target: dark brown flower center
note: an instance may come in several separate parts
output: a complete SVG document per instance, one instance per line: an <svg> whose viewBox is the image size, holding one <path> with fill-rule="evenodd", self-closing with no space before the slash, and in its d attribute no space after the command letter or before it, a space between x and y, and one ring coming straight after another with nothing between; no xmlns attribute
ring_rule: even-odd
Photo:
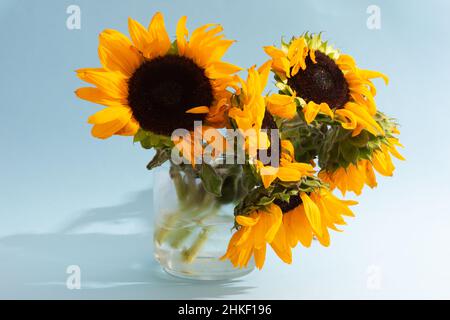
<svg viewBox="0 0 450 320"><path fill-rule="evenodd" d="M316 51L316 63L312 62L309 55L306 60L306 69L304 70L300 69L298 73L288 80L288 84L296 91L298 96L302 98L307 102L312 101L316 103L327 103L332 108L342 108L349 100L349 90L348 85L342 72L333 59L332 59L320 51Z"/></svg>
<svg viewBox="0 0 450 320"><path fill-rule="evenodd" d="M192 130L195 121L204 119L204 114L186 114L187 109L200 106L211 106L214 98L212 85L209 79L205 74L205 70L198 66L195 62L188 58L175 55L167 55L145 61L134 73L128 82L128 102L135 118L143 129L160 135L170 136L175 129L181 128Z"/></svg>
<svg viewBox="0 0 450 320"><path fill-rule="evenodd" d="M289 197L289 202L284 201L279 199L275 199L274 202L274 204L278 205L284 214L294 209L303 203L299 195L293 195Z"/></svg>

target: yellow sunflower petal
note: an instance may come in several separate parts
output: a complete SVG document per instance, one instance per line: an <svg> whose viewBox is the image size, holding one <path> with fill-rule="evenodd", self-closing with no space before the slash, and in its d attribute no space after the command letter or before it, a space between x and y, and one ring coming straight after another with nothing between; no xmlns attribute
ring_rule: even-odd
<svg viewBox="0 0 450 320"><path fill-rule="evenodd" d="M351 130L356 129L358 124L356 118L353 113L347 110L343 109L340 109L335 111L336 115L338 116L342 126L344 129Z"/></svg>
<svg viewBox="0 0 450 320"><path fill-rule="evenodd" d="M103 92L114 99L123 100L127 99L128 95L128 91L127 80L125 76L121 73L117 72L112 72L97 68L86 68L77 70L77 74L80 79L96 86Z"/></svg>
<svg viewBox="0 0 450 320"><path fill-rule="evenodd" d="M268 96L266 100L270 103L278 105L285 105L290 103L293 101L293 97L288 95L278 94L273 94L269 96Z"/></svg>
<svg viewBox="0 0 450 320"><path fill-rule="evenodd" d="M294 97L286 95L274 94L266 98L268 111L273 115L275 115L285 119L291 119L296 116L297 112L297 106Z"/></svg>
<svg viewBox="0 0 450 320"><path fill-rule="evenodd" d="M111 97L104 92L98 88L90 87L84 87L76 90L75 93L80 99L82 99L95 103L107 106L111 106L126 103L126 99L122 99L122 100Z"/></svg>
<svg viewBox="0 0 450 320"><path fill-rule="evenodd" d="M327 103L321 103L320 106L320 112L327 115L332 119L334 118L334 114L330 108Z"/></svg>
<svg viewBox="0 0 450 320"><path fill-rule="evenodd" d="M161 56L166 54L170 48L171 42L166 29L163 15L158 11L153 17L149 25L148 29L150 41L149 45L144 50L144 55L153 57L159 55Z"/></svg>
<svg viewBox="0 0 450 320"><path fill-rule="evenodd" d="M367 160L362 160L358 165L359 168L360 166L360 169L365 171L366 183L369 187L374 188L377 186L377 181L375 173L371 163Z"/></svg>
<svg viewBox="0 0 450 320"><path fill-rule="evenodd" d="M232 45L237 41L233 40L227 40L223 39L225 40L220 40L220 42L214 45L212 48L208 62L218 61L223 58L223 57L227 51L230 47Z"/></svg>
<svg viewBox="0 0 450 320"><path fill-rule="evenodd" d="M290 76L290 64L286 54L281 50L275 47L271 46L266 46L265 48L264 46L264 51L273 59L273 63L272 66L276 72L283 72L286 77L289 78Z"/></svg>
<svg viewBox="0 0 450 320"><path fill-rule="evenodd" d="M384 135L384 131L381 127L367 111L356 103L349 102L343 107L347 110L351 112L356 116L357 120L358 123L364 125L365 129L369 131L371 133L375 135Z"/></svg>
<svg viewBox="0 0 450 320"><path fill-rule="evenodd" d="M311 60L313 63L317 63L316 59L315 50L311 49L309 51L309 55Z"/></svg>
<svg viewBox="0 0 450 320"><path fill-rule="evenodd" d="M266 87L272 64L272 61L269 60L263 64L258 68L258 72L260 75L260 77L261 87L264 88Z"/></svg>
<svg viewBox="0 0 450 320"><path fill-rule="evenodd" d="M293 213L297 218L296 226L297 228L297 235L298 239L303 246L306 247L310 247L312 242L313 236L313 234L311 226L306 215L305 210L303 205L301 205L297 207Z"/></svg>
<svg viewBox="0 0 450 320"><path fill-rule="evenodd" d="M265 240L270 243L273 240L277 233L282 223L282 218L283 214L280 208L276 205L272 203L268 208L266 213L261 213L266 221L266 226L269 226L265 234Z"/></svg>
<svg viewBox="0 0 450 320"><path fill-rule="evenodd" d="M380 72L368 70L359 70L360 74L365 78L367 79L378 78L382 78L387 86L389 83L389 78L384 74Z"/></svg>
<svg viewBox="0 0 450 320"><path fill-rule="evenodd" d="M101 124L113 121L114 120L123 117L128 117L129 114L130 116L130 111L128 108L122 107L108 107L96 113L88 118L88 123L91 124Z"/></svg>
<svg viewBox="0 0 450 320"><path fill-rule="evenodd" d="M382 151L376 151L372 156L372 162L375 169L382 175L387 176L391 176L393 175L394 167L390 158L389 155Z"/></svg>
<svg viewBox="0 0 450 320"><path fill-rule="evenodd" d="M93 136L101 139L105 139L110 137L118 132L124 128L128 123L131 117L131 114L125 115L125 114L111 121L103 123L95 124L93 127L91 132Z"/></svg>
<svg viewBox="0 0 450 320"><path fill-rule="evenodd" d="M205 106L198 106L200 107L195 107L190 109L186 111L186 113L195 114L202 114L209 113L209 107Z"/></svg>
<svg viewBox="0 0 450 320"><path fill-rule="evenodd" d="M151 41L150 36L147 29L141 24L135 20L129 17L128 22L128 28L130 36L134 45L139 51L144 52L145 50L149 45Z"/></svg>
<svg viewBox="0 0 450 320"><path fill-rule="evenodd" d="M301 172L295 168L284 167L280 167L279 169L278 167L277 177L282 181L288 182L299 181L302 177L302 172Z"/></svg>
<svg viewBox="0 0 450 320"><path fill-rule="evenodd" d="M293 157L294 159L294 147L291 141L285 139L281 141L281 145L282 149L286 150L292 159Z"/></svg>
<svg viewBox="0 0 450 320"><path fill-rule="evenodd" d="M308 54L308 48L307 43L303 36L296 39L290 44L288 52L288 57L290 61L290 66L292 67L291 76L295 76L300 69L305 70L306 68L306 64L305 60Z"/></svg>
<svg viewBox="0 0 450 320"><path fill-rule="evenodd" d="M184 55L186 46L187 46L187 38L189 33L187 28L186 27L187 16L184 16L179 19L176 30L177 47L180 55Z"/></svg>
<svg viewBox="0 0 450 320"><path fill-rule="evenodd" d="M283 51L273 46L266 46L263 48L266 53L273 58L285 57L286 55Z"/></svg>
<svg viewBox="0 0 450 320"><path fill-rule="evenodd" d="M231 75L243 69L230 63L220 61L216 61L216 62L211 63L207 69L206 70L207 76L212 79L222 78L222 77Z"/></svg>
<svg viewBox="0 0 450 320"><path fill-rule="evenodd" d="M322 110L324 110L329 116L331 113L331 117L333 117L333 114L331 110L327 104L325 103L316 104L315 102L311 101L307 103L307 105L303 107L303 114L304 112L306 122L309 124L313 121L314 121L318 113Z"/></svg>
<svg viewBox="0 0 450 320"><path fill-rule="evenodd" d="M261 164L259 169L261 178L264 186L266 188L268 188L277 177L277 174L278 168L276 168L269 166L264 166ZM260 161L257 162L260 163Z"/></svg>
<svg viewBox="0 0 450 320"><path fill-rule="evenodd" d="M128 76L132 75L142 62L142 58L138 51L132 46L128 38L120 32L113 30L105 30L100 34L99 55L100 60L105 69L112 71L118 71Z"/></svg>
<svg viewBox="0 0 450 320"><path fill-rule="evenodd" d="M136 134L140 127L137 121L133 119L131 119L125 126L116 133L117 135L128 136L133 136Z"/></svg>
<svg viewBox="0 0 450 320"><path fill-rule="evenodd" d="M288 264L292 263L292 252L290 246L288 245L285 228L283 224L281 224L276 235L275 236L273 240L270 244L273 249L279 258L284 262Z"/></svg>
<svg viewBox="0 0 450 320"><path fill-rule="evenodd" d="M398 146L403 147L398 141L397 139L393 138L389 138L388 140L390 144L390 145L388 148L390 153L395 157L400 160L406 160L398 151L395 146L397 145Z"/></svg>
<svg viewBox="0 0 450 320"><path fill-rule="evenodd" d="M301 193L301 198L303 202L305 213L310 223L312 228L319 238L320 237L324 235L324 233L320 211L318 207L311 199L306 193Z"/></svg>
<svg viewBox="0 0 450 320"><path fill-rule="evenodd" d="M249 227L253 226L257 224L260 218L259 214L258 216L251 217L249 216L238 215L236 218L236 221L239 225Z"/></svg>
<svg viewBox="0 0 450 320"><path fill-rule="evenodd" d="M254 254L255 264L256 267L261 270L264 264L265 260L266 250L266 246L261 246L263 247L254 250Z"/></svg>

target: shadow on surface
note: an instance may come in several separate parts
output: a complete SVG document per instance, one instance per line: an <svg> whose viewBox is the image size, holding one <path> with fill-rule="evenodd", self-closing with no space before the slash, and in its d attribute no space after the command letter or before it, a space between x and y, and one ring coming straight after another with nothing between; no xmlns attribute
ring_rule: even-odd
<svg viewBox="0 0 450 320"><path fill-rule="evenodd" d="M244 293L252 288L239 285L242 281L220 282L196 282L174 278L162 271L153 257L151 223L151 190L144 190L133 195L126 202L117 206L91 209L85 212L62 228L61 232L49 234L27 234L8 236L0 239L0 249L2 260L0 267L0 281L1 285L0 298L58 298L63 299L80 298L113 299L182 299L205 298L223 298ZM71 265L78 265L81 269L81 290L70 290L66 288L67 268ZM129 225L146 226L138 231Z"/></svg>

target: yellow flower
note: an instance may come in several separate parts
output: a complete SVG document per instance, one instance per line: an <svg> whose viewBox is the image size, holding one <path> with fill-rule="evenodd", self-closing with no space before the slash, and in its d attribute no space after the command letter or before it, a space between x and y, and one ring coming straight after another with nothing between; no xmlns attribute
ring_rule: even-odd
<svg viewBox="0 0 450 320"><path fill-rule="evenodd" d="M377 111L374 97L376 93L376 88L370 79L383 77L387 85L388 81L386 76L378 72L360 69L356 65L355 61L348 55L340 54L326 43L321 40L319 35L311 35L307 34L294 39L288 44L284 44L281 49L270 46L263 49L271 57L272 67L279 79L278 88L288 88L282 92L286 95L300 98L303 103L303 113L308 124L315 120L317 114L322 113L340 122L345 129L353 131L353 136L357 136L362 130L366 130L374 135L384 135L384 131L373 118ZM275 108L276 115L289 119L293 116L291 109L285 111Z"/></svg>
<svg viewBox="0 0 450 320"><path fill-rule="evenodd" d="M346 168L339 168L336 170L331 172L326 170L319 171L319 178L330 185L331 189L338 188L344 196L348 190L349 191L353 192L357 195L360 195L365 184L372 188L377 186L375 171L384 176L392 176L395 168L393 164L391 155L400 160L405 160L405 158L400 154L396 148L396 146L402 147L397 138L387 138L388 144L383 144L380 149L375 150L372 155L370 160L363 159L359 160L357 164L351 164Z"/></svg>
<svg viewBox="0 0 450 320"><path fill-rule="evenodd" d="M309 55L315 57L313 49L308 48L308 44L305 37L300 37L293 40L287 50L282 50L272 46L268 46L264 47L265 52L272 58L272 62L273 70L285 78L289 78L296 75L300 69L305 70L306 68L306 59Z"/></svg>
<svg viewBox="0 0 450 320"><path fill-rule="evenodd" d="M228 116L234 120L238 129L243 133L246 138L246 149L254 152L259 149L266 149L269 144L267 134L261 131L266 110L263 92L266 86L271 66L271 62L267 62L257 69L254 65L248 71L247 81L245 81L239 77L238 78L240 82L239 97L240 105L232 107L228 112Z"/></svg>
<svg viewBox="0 0 450 320"><path fill-rule="evenodd" d="M352 205L356 205L357 201L345 200L341 200L334 196L331 192L324 188L322 188L309 194L301 193L300 197L302 201L303 209L298 209L297 213L293 212L291 214L301 214L301 210L304 210L307 219L310 225L312 232L323 246L329 246L330 242L330 237L328 229L340 231L335 225L344 225L346 224L342 216L349 216L353 218L354 214L348 207ZM295 220L292 216L289 225L291 229L297 230L298 241L302 243L302 244L310 242L309 238L302 238L298 233L299 230L294 222ZM292 245L293 238L289 241Z"/></svg>
<svg viewBox="0 0 450 320"><path fill-rule="evenodd" d="M308 194L302 193L296 196L291 196L291 201L287 204L280 202L270 204L263 210L258 210L247 216L238 215L235 220L240 227L233 235L230 240L227 251L221 259L229 259L235 267L246 267L250 259L254 257L256 266L261 269L264 264L267 244L269 244L281 260L290 264L292 260L292 250L299 242L306 247L309 247L314 236L326 247L330 244L329 228L338 231L336 225L345 225L344 216L355 216L348 206L358 204L354 201L344 201L339 199L326 189L322 188Z"/></svg>
<svg viewBox="0 0 450 320"><path fill-rule="evenodd" d="M268 188L277 178L282 181L289 182L294 182L299 181L306 176L313 176L315 173L313 166L310 164L296 162L294 158L294 148L292 144L289 140L281 140L281 149L280 162L278 167L263 164L260 160L256 160L256 167L258 168L264 187Z"/></svg>
<svg viewBox="0 0 450 320"><path fill-rule="evenodd" d="M349 207L357 204L357 202L348 200L341 200L334 196L327 188L320 188L310 193L301 192L299 195L291 196L288 203L277 200L276 203L282 209L283 215L283 224L285 228L288 245L293 249L299 242L305 247L310 247L313 237L316 237L322 245L329 246L330 242L330 237L328 229L339 231L336 226L346 224L342 216L355 216Z"/></svg>
<svg viewBox="0 0 450 320"><path fill-rule="evenodd" d="M240 83L239 95L241 106L231 108L229 112L229 116L234 119L237 125L238 129L244 130L253 129L261 129L261 128L265 113L265 104L263 95L262 95L267 83L268 77L270 71L271 63L267 62L256 70L255 65L248 70L247 80L245 81L239 77Z"/></svg>
<svg viewBox="0 0 450 320"><path fill-rule="evenodd" d="M227 98L231 95L226 88L237 84L234 74L241 68L220 60L234 41L223 38L221 25L209 24L194 30L189 40L185 16L179 20L176 31L176 41L172 44L167 32L162 13L156 13L147 28L130 18L128 23L131 40L116 30L106 30L100 34L99 56L102 67L77 70L78 78L94 86L81 88L76 91L78 97L107 107L89 118L89 122L93 125L92 134L96 137L104 139L115 135L134 135L139 128L161 135L170 136L173 130L179 128L192 129L194 120L206 120L210 125L221 126L224 122L223 114L227 111Z"/></svg>
<svg viewBox="0 0 450 320"><path fill-rule="evenodd" d="M236 221L240 226L239 230L235 232L230 240L227 251L221 259L229 259L235 267L245 267L253 255L256 265L260 270L263 266L265 261L266 245L271 244L275 241L280 249L283 245L277 243L278 239L277 234L280 228L282 221L282 213L280 208L273 204L263 210L259 210L252 213L248 216L244 216L240 215L236 217ZM287 262L290 263L289 259Z"/></svg>

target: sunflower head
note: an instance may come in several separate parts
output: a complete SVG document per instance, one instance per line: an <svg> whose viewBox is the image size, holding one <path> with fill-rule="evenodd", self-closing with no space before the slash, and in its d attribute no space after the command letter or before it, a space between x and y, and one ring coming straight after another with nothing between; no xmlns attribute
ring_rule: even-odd
<svg viewBox="0 0 450 320"><path fill-rule="evenodd" d="M398 126L395 120L388 117L381 112L377 112L374 118L386 134L382 136L376 136L364 130L359 136L353 136L347 131L339 127L335 127L331 128L323 142L319 154L319 165L322 169L318 176L333 188L338 188L344 195L348 190L360 195L365 184L372 188L377 186L375 171L384 176L392 176L395 169L392 159L392 156L400 160L405 160L403 156L398 152L397 147L402 147L398 138Z"/></svg>
<svg viewBox="0 0 450 320"><path fill-rule="evenodd" d="M106 30L100 34L99 56L102 68L82 69L77 71L79 77L94 86L77 89L76 94L81 98L107 107L89 118L89 122L94 125L92 133L97 138L107 138L113 135L135 135L139 129L160 136L170 136L174 130L180 128L192 130L194 121L206 121L209 125L218 126L223 125L223 116L228 107L231 94L226 88L234 86L237 81L234 75L240 68L220 60L234 41L223 38L221 25L206 25L194 30L190 38L186 25L186 17L182 17L178 22L175 39L172 43L167 33L162 13L156 13L147 28L130 18L129 25L130 40L118 31Z"/></svg>
<svg viewBox="0 0 450 320"><path fill-rule="evenodd" d="M280 91L276 98L271 100L273 114L289 119L295 116L292 102L296 102L300 108L302 117L308 125L317 120L329 124L335 123L352 132L355 137L365 130L374 135L384 135L384 132L374 119L377 111L374 98L376 91L375 87L370 79L381 77L387 82L387 77L378 72L359 69L352 57L340 53L326 42L321 39L321 35L305 34L299 37L294 37L288 43L283 42L281 48L270 46L265 48L266 53L271 57L273 69L278 87ZM291 100L285 97L282 104L280 95L291 96ZM285 111L288 104L290 112Z"/></svg>
<svg viewBox="0 0 450 320"><path fill-rule="evenodd" d="M237 230L233 235L223 259L228 259L237 267L245 267L253 255L257 267L262 268L264 264L267 244L269 244L280 259L287 263L292 263L292 250L299 242L306 247L309 247L314 236L318 239L322 245L328 246L330 242L329 229L338 231L337 226L345 224L343 216L354 216L349 207L357 202L340 200L331 193L317 178L306 178L302 182L287 184L281 189L279 184L268 189L260 188L253 190L245 197L243 203L235 209L236 221L235 226Z"/></svg>

